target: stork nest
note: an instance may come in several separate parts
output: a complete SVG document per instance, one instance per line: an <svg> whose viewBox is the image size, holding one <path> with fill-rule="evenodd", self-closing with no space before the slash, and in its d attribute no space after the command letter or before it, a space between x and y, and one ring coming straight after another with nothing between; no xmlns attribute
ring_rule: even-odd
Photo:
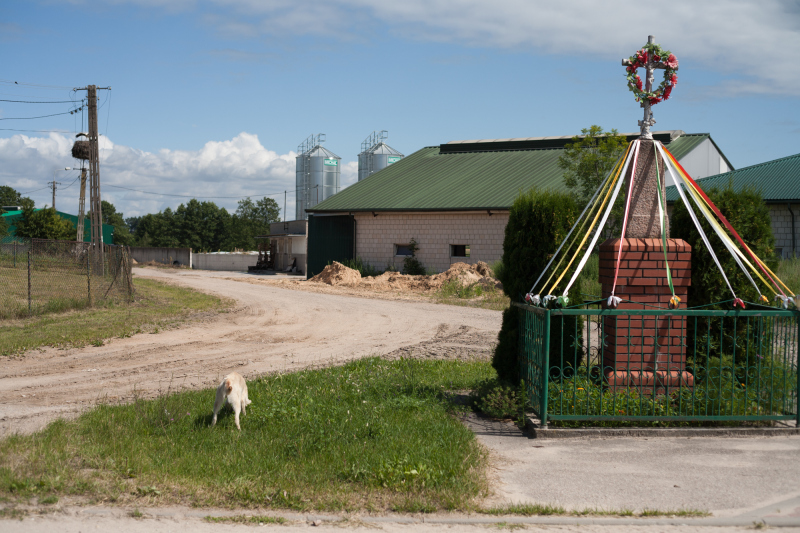
<svg viewBox="0 0 800 533"><path fill-rule="evenodd" d="M91 151L90 146L90 141L80 140L74 142L72 149L72 156L76 159L85 160L89 160Z"/></svg>

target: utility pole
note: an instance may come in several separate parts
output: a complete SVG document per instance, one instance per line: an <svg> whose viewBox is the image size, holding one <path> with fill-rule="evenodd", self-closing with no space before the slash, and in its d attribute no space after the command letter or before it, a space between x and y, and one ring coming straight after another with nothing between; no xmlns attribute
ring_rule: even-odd
<svg viewBox="0 0 800 533"><path fill-rule="evenodd" d="M57 186L61 184L61 182L52 181L48 183L50 186L52 190L52 207L55 211L56 205L55 203Z"/></svg>
<svg viewBox="0 0 800 533"><path fill-rule="evenodd" d="M86 172L86 168L81 168L80 185L79 210L77 229L77 235L76 240L80 243L84 242L85 195L86 187L86 180L87 176Z"/></svg>
<svg viewBox="0 0 800 533"><path fill-rule="evenodd" d="M56 205L56 195L57 185L59 185L62 183L55 181L56 174L60 169L56 169L53 173L53 181L48 183L52 190L52 207L55 211ZM63 170L67 171L72 169L69 167L65 167Z"/></svg>
<svg viewBox="0 0 800 533"><path fill-rule="evenodd" d="M99 168L99 140L97 106L97 93L98 87L94 85L89 85L78 90L87 90L88 108L88 125L89 133L88 138L90 149L89 166L91 229L91 240L95 262L95 272L101 275L103 274L103 255L102 218L100 181ZM110 90L110 87L100 88Z"/></svg>

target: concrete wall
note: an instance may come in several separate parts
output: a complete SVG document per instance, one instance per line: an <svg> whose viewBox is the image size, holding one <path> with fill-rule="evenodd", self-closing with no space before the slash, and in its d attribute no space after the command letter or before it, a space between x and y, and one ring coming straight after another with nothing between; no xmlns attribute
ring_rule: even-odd
<svg viewBox="0 0 800 533"><path fill-rule="evenodd" d="M501 258L505 228L508 221L508 211L492 212L491 216L485 211L482 212L423 213L378 213L376 217L369 213L356 213L356 255L378 269L385 269L388 264L402 270L404 257L395 255L395 244L408 244L413 237L420 246L416 256L424 266L440 272L448 269L451 264L457 262L474 263L480 261L491 263ZM450 257L450 245L470 245L470 257Z"/></svg>
<svg viewBox="0 0 800 533"><path fill-rule="evenodd" d="M182 265L192 267L192 252L191 248L155 247L130 247L132 257L139 263L146 263L152 261L167 264L173 264L174 261L178 261Z"/></svg>
<svg viewBox="0 0 800 533"><path fill-rule="evenodd" d="M776 243L776 250L780 252L782 257L787 258L792 257L792 217L786 204L769 204L770 215L772 228ZM795 237L794 235L797 256L800 256L800 204L791 203L791 208L794 213L795 231Z"/></svg>
<svg viewBox="0 0 800 533"><path fill-rule="evenodd" d="M204 270L231 271L247 271L249 266L255 266L258 258L258 252L248 252L246 253L199 253L193 254L193 268Z"/></svg>

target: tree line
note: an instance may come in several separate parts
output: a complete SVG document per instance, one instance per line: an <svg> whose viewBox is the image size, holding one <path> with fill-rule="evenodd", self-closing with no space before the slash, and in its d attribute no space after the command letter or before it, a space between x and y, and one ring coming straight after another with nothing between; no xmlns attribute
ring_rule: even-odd
<svg viewBox="0 0 800 533"><path fill-rule="evenodd" d="M254 201L249 197L239 201L236 211L232 213L212 202L203 202L193 199L173 210L169 208L154 214L127 218L110 202L102 201L102 223L114 226L114 243L118 245L172 247L189 247L196 251L232 251L236 249L251 250L257 249L256 236L269 234L269 224L280 221L280 211L276 200L267 197ZM16 221L16 233L19 237L71 240L76 239L76 227L72 222L59 216L53 208L35 209L35 202L8 186L0 186L0 206L22 206L22 216ZM8 234L8 224L0 217L0 239Z"/></svg>

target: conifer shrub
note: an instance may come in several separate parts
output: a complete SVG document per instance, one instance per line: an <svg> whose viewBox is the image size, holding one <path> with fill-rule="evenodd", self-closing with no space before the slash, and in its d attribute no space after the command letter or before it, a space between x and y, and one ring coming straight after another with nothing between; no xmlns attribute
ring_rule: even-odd
<svg viewBox="0 0 800 533"><path fill-rule="evenodd" d="M760 192L754 188L746 186L737 193L730 182L725 188L712 188L705 192L754 253L765 262L774 272L778 265L774 255L775 240L772 232L769 211ZM670 237L684 240L692 246L691 285L688 290L688 301L690 306L705 305L729 300L733 297L704 243L682 201L677 201L670 219ZM747 302L758 302L758 293L744 274L699 210L694 206L692 207L737 296ZM768 297L772 293L751 274Z"/></svg>
<svg viewBox="0 0 800 533"><path fill-rule="evenodd" d="M580 207L570 195L546 190L531 189L527 192L521 192L510 208L508 223L505 230L502 261L503 267L498 277L507 296L514 302L524 302L524 297L568 233L580 213ZM499 379L511 385L517 385L521 377L518 355L518 345L520 310L512 305L503 312L502 325L493 359L493 365L497 372ZM561 331L575 331L575 317L564 317L563 327L560 319L551 321L551 346L550 367L561 366ZM572 272L568 271L553 292L560 296ZM573 289L571 296L573 303L578 303L580 296L577 289ZM574 358L570 357L570 364L576 364Z"/></svg>
<svg viewBox="0 0 800 533"><path fill-rule="evenodd" d="M769 211L760 192L754 188L746 186L737 192L730 181L725 188L711 188L705 192L750 248L774 272L778 266L774 254L775 239L772 232ZM712 308L730 309L733 297L710 253L703 241L682 201L675 204L670 220L670 237L682 239L692 246L691 271L691 285L688 290L688 303L690 307L713 304ZM717 358L732 351L732 341L737 340L737 363L753 357L755 348L746 346L747 320L726 320L720 326L720 318L708 318L709 323L699 321L695 332L695 320L687 321L687 345L698 347L693 359L696 365L705 365L707 356ZM747 302L758 303L758 292L750 282L697 208L692 207L737 297ZM751 272L753 278L767 297L772 299L772 292ZM719 341L720 327L724 327L726 346L721 346Z"/></svg>

